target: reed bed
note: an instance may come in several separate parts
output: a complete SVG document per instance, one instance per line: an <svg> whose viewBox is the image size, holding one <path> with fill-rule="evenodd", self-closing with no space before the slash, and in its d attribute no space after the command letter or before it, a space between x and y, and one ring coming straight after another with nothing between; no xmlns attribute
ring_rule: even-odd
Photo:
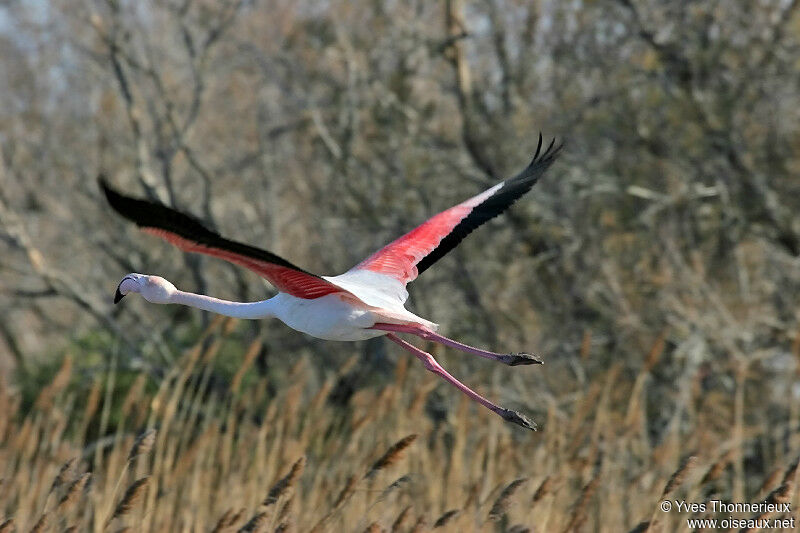
<svg viewBox="0 0 800 533"><path fill-rule="evenodd" d="M103 379L94 381L82 397L67 385L73 377L69 358L29 408L23 407L18 393L0 383L0 531L114 531L169 532L300 531L673 531L693 514L662 513L657 506L665 498L705 501L713 497L731 501L741 489L746 501L798 502L794 486L797 442L789 427L769 428L747 413L737 416L735 398L712 409L701 393L689 394L684 413L688 424L676 424L655 444L643 424L650 411L643 392L663 348L663 337L642 357L642 371L631 376L612 365L598 373L589 386L548 398L540 432L525 432L468 403L419 367L400 358L389 385L358 390L344 407L330 400L336 381L353 368L350 361L321 380L302 358L287 373L286 385L269 396L264 378L246 380L241 369L227 386L213 385L209 373L221 341L231 330L216 323L160 380L142 373L121 391L112 364ZM430 417L424 408L432 391L439 387L452 394L455 406L444 420ZM746 465L744 480L735 465L754 444L770 450L764 465ZM241 365L250 366L257 347L249 347ZM742 425L738 429L715 422L720 416ZM580 346L580 358L591 358L588 347ZM118 424L109 422L116 409L121 414Z"/></svg>

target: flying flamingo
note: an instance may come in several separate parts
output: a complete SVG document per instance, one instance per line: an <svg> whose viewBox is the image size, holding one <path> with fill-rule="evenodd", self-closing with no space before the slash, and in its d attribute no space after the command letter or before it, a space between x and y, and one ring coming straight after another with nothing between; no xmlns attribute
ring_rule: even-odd
<svg viewBox="0 0 800 533"><path fill-rule="evenodd" d="M436 333L438 325L406 310L404 305L409 295L405 286L456 246L477 227L501 213L532 187L553 162L562 147L553 140L543 154L541 133L535 156L522 172L459 204L434 216L416 228L382 248L343 274L331 277L314 275L265 250L226 239L204 227L197 219L160 204L125 196L111 188L103 177L98 178L110 206L121 215L137 224L143 231L160 237L184 251L210 255L245 267L265 278L278 289L279 293L270 299L254 302L234 302L179 290L170 282L162 277L132 273L125 276L117 287L114 299L115 305L128 293L139 293L149 302L159 304L180 304L236 318L253 319L275 317L294 329L315 337L329 340L356 341L384 335L421 360L425 367L459 389L469 397L511 422L535 431L536 425L521 413L494 404L454 378L428 353L398 337L396 333L405 333L512 366L539 363L540 359L528 353L500 354L466 345Z"/></svg>

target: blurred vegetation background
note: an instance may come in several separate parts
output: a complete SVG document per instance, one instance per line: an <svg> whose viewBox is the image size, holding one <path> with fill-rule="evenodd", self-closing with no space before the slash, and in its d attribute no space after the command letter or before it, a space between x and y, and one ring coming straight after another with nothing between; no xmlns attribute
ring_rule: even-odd
<svg viewBox="0 0 800 533"><path fill-rule="evenodd" d="M799 453L800 386L800 11L796 0L751 2L623 0L351 1L178 0L152 1L0 1L0 379L22 406L31 406L69 354L72 400L84 398L101 384L110 419L82 421L77 447L104 437L123 420L115 398L140 381L138 394L154 394L210 324L210 315L177 307L152 306L136 297L112 306L114 286L128 271L162 275L183 289L236 300L264 300L273 290L253 274L222 262L182 253L117 219L100 198L95 179L102 171L124 190L187 210L230 238L262 246L317 274L338 274L413 226L521 169L533 152L539 131L567 142L562 157L530 194L410 285L411 310L440 324L444 334L488 349L533 351L547 360L544 367L510 369L448 351L433 352L453 374L505 404L531 413L544 432L525 436L497 420L481 418L488 427L535 447L549 437L567 439L574 454L552 458L554 470L568 469L584 444L599 452L574 476L577 491L602 468L605 446L641 438L616 460L623 490L651 470L654 499L682 455L698 452L710 466L724 456L727 481L719 490L730 499L755 495L764 477ZM407 356L379 339L355 344L317 341L273 321L230 323L201 390L206 399L224 396L243 359L252 361L248 379L279 398L298 360L305 361L309 396L335 375L330 402L358 419L358 391L378 392L393 382L396 364ZM435 382L419 415L432 428L453 428L458 392ZM645 517L622 514L617 523L630 526ZM356 353L358 364L336 371Z"/></svg>

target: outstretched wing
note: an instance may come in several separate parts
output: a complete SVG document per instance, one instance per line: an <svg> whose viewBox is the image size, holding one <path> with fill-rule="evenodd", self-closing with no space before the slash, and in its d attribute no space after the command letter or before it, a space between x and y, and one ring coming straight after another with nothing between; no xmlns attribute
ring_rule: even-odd
<svg viewBox="0 0 800 533"><path fill-rule="evenodd" d="M318 276L310 273L265 250L226 239L206 228L195 218L160 204L126 196L116 191L109 186L102 175L99 179L99 184L112 208L123 217L136 223L143 231L158 236L185 251L210 255L239 265L249 269L270 281L278 290L300 298L313 299L334 293L351 293Z"/></svg>
<svg viewBox="0 0 800 533"><path fill-rule="evenodd" d="M365 270L389 276L405 284L411 281L454 248L470 233L479 226L503 212L519 198L529 191L556 158L562 146L555 146L555 138L542 154L542 138L540 134L536 153L530 164L518 175L498 184L482 193L436 215L408 233L387 245L354 267L350 272Z"/></svg>

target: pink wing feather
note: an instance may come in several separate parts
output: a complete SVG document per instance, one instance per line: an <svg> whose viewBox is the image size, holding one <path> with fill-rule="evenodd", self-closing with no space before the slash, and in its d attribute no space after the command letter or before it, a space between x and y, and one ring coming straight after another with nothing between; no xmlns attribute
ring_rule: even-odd
<svg viewBox="0 0 800 533"><path fill-rule="evenodd" d="M319 277L301 271L243 255L220 248L215 248L198 243L162 229L145 227L142 231L161 238L185 252L198 253L218 258L244 267L265 278L280 291L304 299L315 299L333 293L346 293L349 292Z"/></svg>
<svg viewBox="0 0 800 533"><path fill-rule="evenodd" d="M405 283L412 281L418 276L417 264L440 244L444 238L482 202L503 184L499 184L483 193L444 211L434 216L419 226L379 250L357 265L352 270L367 270L386 275Z"/></svg>
<svg viewBox="0 0 800 533"><path fill-rule="evenodd" d="M385 275L407 284L460 243L469 233L482 224L503 212L519 198L530 190L555 159L561 149L561 145L554 147L555 139L542 154L542 138L540 134L536 153L528 166L519 174L457 205L438 214L411 231L387 245L354 267L351 271L366 270Z"/></svg>
<svg viewBox="0 0 800 533"><path fill-rule="evenodd" d="M352 293L319 276L312 274L265 250L226 239L206 228L195 218L163 205L139 199L127 197L112 189L101 177L100 184L111 207L124 217L136 223L143 231L161 238L187 252L199 253L219 258L239 265L251 270L270 281L280 291L302 299L315 299L329 294L340 293L344 296L353 297Z"/></svg>

